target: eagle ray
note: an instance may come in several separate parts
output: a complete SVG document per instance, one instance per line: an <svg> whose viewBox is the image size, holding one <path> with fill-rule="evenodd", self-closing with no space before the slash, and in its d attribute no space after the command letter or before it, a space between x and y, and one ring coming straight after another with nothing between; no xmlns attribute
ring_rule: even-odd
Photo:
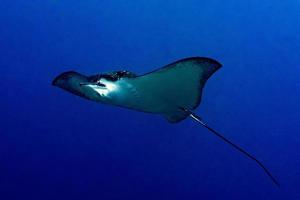
<svg viewBox="0 0 300 200"><path fill-rule="evenodd" d="M199 123L206 128L212 133L258 164L276 185L279 186L279 183L265 166L257 158L210 127L198 116L193 112L199 105L201 101L203 87L210 76L216 72L222 65L214 59L202 57L190 57L172 63L153 71L139 76L129 71L117 71L89 76L86 76L74 71L65 72L59 75L53 80L52 85L56 86L76 95L94 101L144 112L163 115L170 123L177 123L189 117Z"/></svg>

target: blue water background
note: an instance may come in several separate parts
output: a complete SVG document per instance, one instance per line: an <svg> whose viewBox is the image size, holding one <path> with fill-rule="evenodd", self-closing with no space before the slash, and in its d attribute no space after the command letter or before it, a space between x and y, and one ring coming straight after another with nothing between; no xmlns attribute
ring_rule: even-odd
<svg viewBox="0 0 300 200"><path fill-rule="evenodd" d="M0 123L0 199L146 199L295 199L300 199L300 78L300 2L296 0L253 0L249 1L227 0L105 0L65 1L51 0L1 0L0 7ZM140 74L153 70L181 58L191 56L206 56L219 60L224 66L210 78L203 93L203 100L197 111L209 124L262 160L282 184L279 190L255 163L246 158L189 118L178 124L170 124L162 117L89 102L51 86L52 79L61 72L72 69L87 74L124 69Z"/></svg>

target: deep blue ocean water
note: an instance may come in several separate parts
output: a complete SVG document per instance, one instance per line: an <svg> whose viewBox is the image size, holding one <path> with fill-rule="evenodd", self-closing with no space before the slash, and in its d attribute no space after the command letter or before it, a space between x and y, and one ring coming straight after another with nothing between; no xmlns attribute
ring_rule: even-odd
<svg viewBox="0 0 300 200"><path fill-rule="evenodd" d="M296 0L253 0L249 1L193 0L109 0L64 1L52 0L39 1L35 0L2 0L0 4L0 57L1 91L0 108L1 112L0 141L0 200L19 199L132 199L241 199L245 200L276 199L300 199L300 52L300 2ZM179 59L192 56L204 56L214 58L222 63L223 67L209 79L205 87L201 105L196 111L210 125L258 157L271 171L281 184L280 188L276 187L256 164L214 136L200 125L189 119L177 124L170 124L162 117L89 102L51 86L52 79L60 73L71 69L88 74L124 69L142 74Z"/></svg>

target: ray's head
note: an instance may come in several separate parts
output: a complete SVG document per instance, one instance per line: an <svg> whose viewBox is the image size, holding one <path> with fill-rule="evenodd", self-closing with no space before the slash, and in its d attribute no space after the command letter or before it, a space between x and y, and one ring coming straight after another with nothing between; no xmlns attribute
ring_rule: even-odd
<svg viewBox="0 0 300 200"><path fill-rule="evenodd" d="M109 100L112 92L116 91L118 89L116 84L114 84L114 80L109 79L106 75L101 74L90 76L86 76L81 74L74 71L69 71L63 73L59 75L52 81L52 85L60 88L78 96L91 100L99 102L107 103Z"/></svg>

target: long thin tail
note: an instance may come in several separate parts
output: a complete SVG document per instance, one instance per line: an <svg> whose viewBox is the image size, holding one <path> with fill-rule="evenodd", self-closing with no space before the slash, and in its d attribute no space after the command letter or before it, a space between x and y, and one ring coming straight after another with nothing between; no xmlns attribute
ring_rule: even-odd
<svg viewBox="0 0 300 200"><path fill-rule="evenodd" d="M185 112L188 112L190 117L201 124L202 125L224 141L232 146L239 151L245 155L249 158L256 162L265 172L270 178L273 182L275 184L279 187L280 187L280 185L279 183L265 166L259 160L249 153L240 147L229 140L221 134L216 131L210 127L205 123L203 122L201 118L192 112L188 110L184 109Z"/></svg>

